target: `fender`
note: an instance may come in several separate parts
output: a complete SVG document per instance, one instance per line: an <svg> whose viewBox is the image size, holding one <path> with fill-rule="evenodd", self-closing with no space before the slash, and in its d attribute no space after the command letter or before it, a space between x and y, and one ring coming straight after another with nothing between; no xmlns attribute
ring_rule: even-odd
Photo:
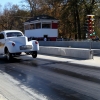
<svg viewBox="0 0 100 100"><path fill-rule="evenodd" d="M12 50L12 43L15 43L12 41L8 41L5 43L5 47L7 47L10 53Z"/></svg>
<svg viewBox="0 0 100 100"><path fill-rule="evenodd" d="M5 47L7 47L10 53L13 53L15 50L16 52L16 50L21 44L22 43L12 41L8 41L5 43ZM12 44L13 43L15 44L14 48Z"/></svg>
<svg viewBox="0 0 100 100"><path fill-rule="evenodd" d="M28 42L31 42L34 47L33 46L34 50L35 51L39 51L39 42L35 40L32 40Z"/></svg>

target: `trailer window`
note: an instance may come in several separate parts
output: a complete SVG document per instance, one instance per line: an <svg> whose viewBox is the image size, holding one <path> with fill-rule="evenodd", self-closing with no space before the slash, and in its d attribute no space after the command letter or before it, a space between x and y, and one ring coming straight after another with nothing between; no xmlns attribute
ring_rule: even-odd
<svg viewBox="0 0 100 100"><path fill-rule="evenodd" d="M36 23L36 29L42 28L41 27L41 23Z"/></svg>
<svg viewBox="0 0 100 100"><path fill-rule="evenodd" d="M35 24L30 24L30 29L35 29Z"/></svg>
<svg viewBox="0 0 100 100"><path fill-rule="evenodd" d="M42 23L42 28L51 28L51 23L44 23L46 22Z"/></svg>

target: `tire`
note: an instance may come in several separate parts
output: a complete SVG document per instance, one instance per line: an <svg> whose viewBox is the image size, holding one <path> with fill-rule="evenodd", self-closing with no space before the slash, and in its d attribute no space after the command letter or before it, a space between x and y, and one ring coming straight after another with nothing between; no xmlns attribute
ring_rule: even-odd
<svg viewBox="0 0 100 100"><path fill-rule="evenodd" d="M13 60L12 59L12 55L9 51L8 48L6 54L6 59L9 61Z"/></svg>
<svg viewBox="0 0 100 100"><path fill-rule="evenodd" d="M32 57L35 58L37 57L37 51L32 51L34 52L31 52Z"/></svg>

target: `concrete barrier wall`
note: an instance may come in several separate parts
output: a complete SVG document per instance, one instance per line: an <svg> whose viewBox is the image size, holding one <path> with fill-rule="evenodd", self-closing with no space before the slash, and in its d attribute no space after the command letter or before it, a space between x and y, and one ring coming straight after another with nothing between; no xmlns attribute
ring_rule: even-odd
<svg viewBox="0 0 100 100"><path fill-rule="evenodd" d="M89 50L90 46L91 44L91 48L94 49L100 49L100 42L95 42L83 41L79 42L81 41L39 41L40 46L47 46L60 47L67 47L71 46L73 48L88 48Z"/></svg>
<svg viewBox="0 0 100 100"><path fill-rule="evenodd" d="M92 59L93 57L93 51L88 50L90 49L85 49L71 48L65 48L61 47L63 48L57 47L49 47L45 46L47 47L43 46L40 46L40 48L39 53L44 54L49 54L57 56L61 56L70 57L81 58L88 59Z"/></svg>

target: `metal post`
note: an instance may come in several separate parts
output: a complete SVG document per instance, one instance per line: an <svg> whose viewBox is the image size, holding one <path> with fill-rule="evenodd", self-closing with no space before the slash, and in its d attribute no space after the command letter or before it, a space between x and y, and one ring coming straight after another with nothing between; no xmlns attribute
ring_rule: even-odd
<svg viewBox="0 0 100 100"><path fill-rule="evenodd" d="M90 39L90 58L94 59L93 58L93 51L91 50L92 48L92 41Z"/></svg>
<svg viewBox="0 0 100 100"><path fill-rule="evenodd" d="M92 43L90 39L90 51L92 47Z"/></svg>

